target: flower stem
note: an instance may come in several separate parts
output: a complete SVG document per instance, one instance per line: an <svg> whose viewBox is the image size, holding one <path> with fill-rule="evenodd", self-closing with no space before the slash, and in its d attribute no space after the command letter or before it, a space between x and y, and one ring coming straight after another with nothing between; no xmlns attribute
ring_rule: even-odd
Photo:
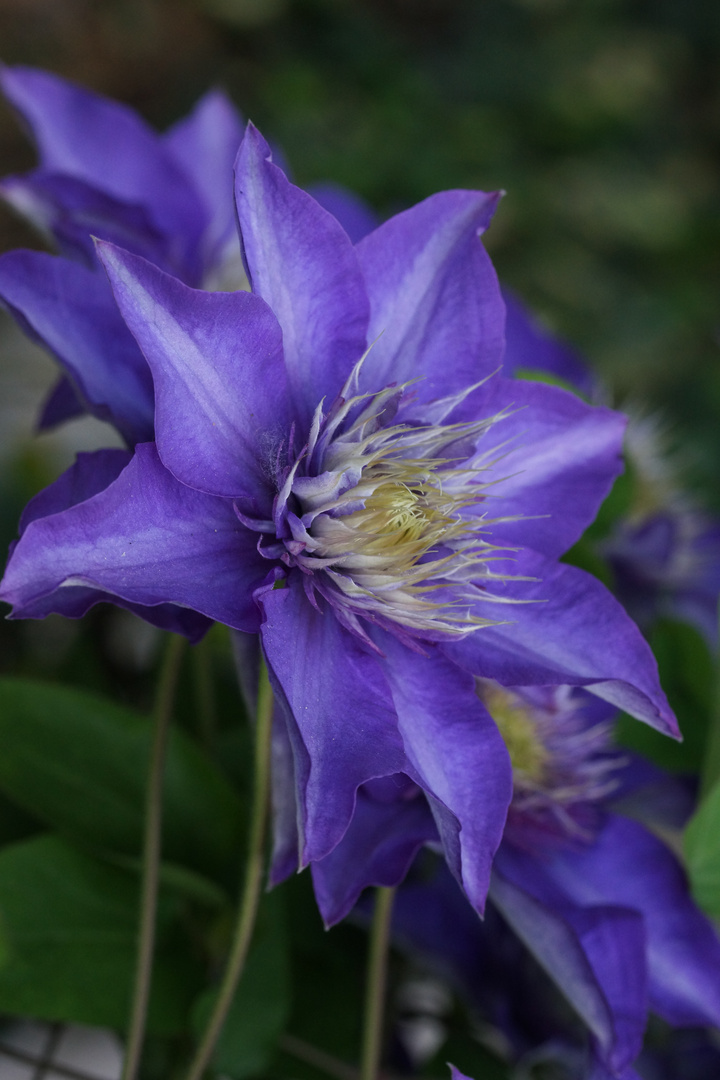
<svg viewBox="0 0 720 1080"><path fill-rule="evenodd" d="M194 674L195 708L197 719L197 736L201 744L206 750L211 751L216 728L216 708L213 683L212 660L212 641L209 634L192 651Z"/></svg>
<svg viewBox="0 0 720 1080"><path fill-rule="evenodd" d="M359 1073L357 1069L341 1060L314 1046L286 1032L279 1038L279 1046L284 1052L338 1080L359 1080Z"/></svg>
<svg viewBox="0 0 720 1080"><path fill-rule="evenodd" d="M208 1065L224 1024L245 964L256 919L263 879L264 845L269 799L271 742L273 699L265 665L261 664L255 740L255 784L244 886L241 896L233 939L225 973L201 1042L187 1074L187 1080L200 1080Z"/></svg>
<svg viewBox="0 0 720 1080"><path fill-rule="evenodd" d="M382 1044L388 954L392 911L395 892L395 888L377 888L370 940L370 950L368 963L365 1002L364 1025L360 1074L361 1080L377 1080Z"/></svg>
<svg viewBox="0 0 720 1080"><path fill-rule="evenodd" d="M154 729L146 793L145 824L142 864L140 916L135 981L122 1080L135 1080L139 1066L144 1037L152 972L161 845L163 773L170 722L183 652L186 642L183 637L172 635L169 639L161 670L154 710Z"/></svg>

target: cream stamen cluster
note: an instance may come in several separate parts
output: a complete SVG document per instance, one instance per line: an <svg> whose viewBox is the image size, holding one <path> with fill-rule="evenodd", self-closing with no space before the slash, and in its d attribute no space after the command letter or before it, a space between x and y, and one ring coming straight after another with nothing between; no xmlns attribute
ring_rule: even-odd
<svg viewBox="0 0 720 1080"><path fill-rule="evenodd" d="M479 679L476 691L495 721L508 749L513 771L513 797L508 817L507 837L524 846L535 847L544 841L556 844L559 840L590 841L594 836L601 804L617 788L616 772L626 761L611 748L611 725L604 722L591 722L583 714L583 699L572 687L509 689L491 681Z"/></svg>
<svg viewBox="0 0 720 1080"><path fill-rule="evenodd" d="M426 634L464 634L498 621L474 613L477 600L501 600L487 590L494 581L506 580L509 575L493 573L490 563L509 550L495 546L486 538L491 520L478 507L488 497L484 473L494 461L477 449L482 438L504 414L469 423L426 423L425 411L415 403L406 386L389 386L377 393L358 393L359 364L327 416L320 405L316 412L307 444L288 466L274 508L275 542L259 550L305 572L310 598L317 593L331 603L341 621L365 637L357 618L393 624ZM444 419L458 402L433 402L433 418Z"/></svg>

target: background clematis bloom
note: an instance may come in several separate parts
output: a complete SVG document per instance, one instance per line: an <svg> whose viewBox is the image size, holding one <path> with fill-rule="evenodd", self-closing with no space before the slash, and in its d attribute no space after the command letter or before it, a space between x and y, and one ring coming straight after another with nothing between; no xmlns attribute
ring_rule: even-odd
<svg viewBox="0 0 720 1080"><path fill-rule="evenodd" d="M718 649L718 599L720 595L720 522L698 505L682 483L682 472L668 448L668 438L658 417L631 414L625 438L625 455L630 469L633 494L626 512L614 525L611 533L598 545L613 573L613 591L645 632L661 616L689 622L702 634L713 653ZM514 294L503 291L507 312L504 372L509 375L543 373L562 380L592 400L603 400L608 394L576 352L562 341L544 331Z"/></svg>
<svg viewBox="0 0 720 1080"><path fill-rule="evenodd" d="M649 1010L674 1027L720 1027L720 941L711 923L693 903L682 868L669 848L650 830L682 825L686 811L683 789L652 768L613 749L607 707L580 690L540 688L510 689L482 680L477 687L504 737L513 763L514 790L504 837L495 860L485 921L481 923L441 863L409 877L397 896L393 921L398 941L420 951L504 1035L518 1060L543 1044L583 1047L577 1077L636 1077L633 1066L641 1050ZM663 816L650 812L651 829L617 811L642 808L648 817L648 784L663 788L663 799L654 803Z"/></svg>
<svg viewBox="0 0 720 1080"><path fill-rule="evenodd" d="M117 311L107 279L96 259L92 236L120 243L193 286L209 288L248 287L241 260L232 196L232 167L242 135L241 121L231 101L219 90L204 95L191 114L159 136L129 107L89 91L55 75L31 68L5 67L0 72L1 89L32 133L40 159L37 170L0 180L0 196L35 227L61 252L57 256L35 251L13 251L0 257L0 299L27 333L56 356L65 373L44 407L39 426L48 428L85 410L115 426L130 446L153 437L153 387L147 364Z"/></svg>
<svg viewBox="0 0 720 1080"><path fill-rule="evenodd" d="M27 333L56 357L64 373L47 401L40 418L40 429L51 427L85 411L115 426L130 446L153 437L153 388L147 365L117 311L104 271L97 261L92 237L111 241L146 258L189 285L210 290L248 289L249 285L242 260L233 196L233 165L243 133L240 117L230 100L219 90L208 91L190 114L159 135L132 109L47 72L22 67L1 67L0 88L32 134L40 159L35 171L0 179L0 197L41 233L60 255L16 250L0 257L0 299ZM375 217L362 200L334 184L315 187L315 197L341 220L354 242L375 227Z"/></svg>
<svg viewBox="0 0 720 1080"><path fill-rule="evenodd" d="M401 773L425 793L449 865L476 907L482 910L512 791L511 765L502 735L474 687L477 676L508 685L577 684L670 734L678 733L648 647L622 609L595 579L556 560L592 520L620 467L623 418L553 386L504 379L499 373L504 344L504 308L495 274L478 237L490 221L498 197L470 191L442 192L387 222L354 247L337 221L273 165L266 141L249 125L236 162L237 209L252 292L210 293L192 289L140 257L106 243L99 246L121 313L153 372L156 444L142 444L117 479L89 499L28 524L9 562L1 592L17 618L72 607L79 587L134 605L179 605L245 633L258 632L288 739L296 798L298 859L303 866L333 853L351 824L361 786Z"/></svg>

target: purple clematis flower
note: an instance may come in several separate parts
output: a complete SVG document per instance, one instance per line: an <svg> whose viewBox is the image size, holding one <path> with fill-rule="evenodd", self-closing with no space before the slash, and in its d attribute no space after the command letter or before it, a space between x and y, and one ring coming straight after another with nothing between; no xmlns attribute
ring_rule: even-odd
<svg viewBox="0 0 720 1080"><path fill-rule="evenodd" d="M626 439L626 454L634 482L635 496L626 518L619 521L600 549L614 572L616 593L642 628L650 627L657 618L663 616L681 620L695 627L715 653L718 643L718 603L720 596L720 521L707 513L683 489L682 476L665 444L667 440L658 419L651 416L631 417Z"/></svg>
<svg viewBox="0 0 720 1080"><path fill-rule="evenodd" d="M533 373L548 374L567 384L591 400L602 400L604 396L599 382L577 351L563 341L549 333L510 289L502 288L507 311L506 332L506 350L504 358L504 371L507 375L532 377Z"/></svg>
<svg viewBox="0 0 720 1080"><path fill-rule="evenodd" d="M611 810L619 793L627 802L639 774L609 743L610 727L601 717L605 707L580 690L540 688L509 689L484 681L477 689L505 738L513 764L514 792L503 841L495 859L486 922L480 922L442 864L430 878L407 880L396 900L395 927L399 938L422 952L503 1032L518 1058L545 1041L561 1046L573 1025L544 986L548 976L584 1027L587 1040L580 1077L634 1077L633 1064L641 1050L648 1009L673 1026L720 1026L720 940L708 919L693 905L682 870L669 848L646 827ZM665 806L680 803L674 791ZM633 794L641 805L642 787Z"/></svg>
<svg viewBox="0 0 720 1080"><path fill-rule="evenodd" d="M102 267L97 263L92 236L110 240L148 258L190 285L215 289L247 287L240 254L232 195L232 167L242 135L241 121L229 100L219 91L208 92L190 115L159 136L127 106L108 100L49 73L22 67L0 69L2 90L32 133L40 158L39 167L28 174L0 180L0 197L32 223L61 254L57 256L35 251L14 251L0 257L0 299L29 335L52 352L65 372L42 411L40 427L50 427L85 410L115 426L130 446L153 437L153 387L147 364L119 314Z"/></svg>
<svg viewBox="0 0 720 1080"><path fill-rule="evenodd" d="M191 286L212 290L249 289L237 228L233 194L232 169L243 131L239 115L227 97L217 89L206 94L189 115L159 136L133 110L49 73L24 67L0 67L0 87L35 139L40 159L39 167L28 174L0 179L0 197L42 234L61 255L16 250L0 257L0 299L25 331L54 355L65 373L48 397L40 418L39 428L49 428L86 411L116 427L129 446L153 438L153 388L146 362L119 314L105 275L96 258L93 237L111 241L146 258ZM354 242L377 225L375 217L360 199L336 185L326 184L313 188L315 199L341 219Z"/></svg>
<svg viewBox="0 0 720 1080"><path fill-rule="evenodd" d="M623 418L554 387L501 377L504 309L494 271L477 237L488 225L498 197L470 191L442 192L382 225L355 248L336 220L273 165L267 144L250 125L235 163L237 208L252 292L212 293L194 290L137 256L106 243L99 244L121 313L147 360L154 379L156 444L143 444L114 482L85 501L29 523L11 557L1 591L18 618L70 607L77 587L143 607L173 603L260 638L287 736L296 796L296 857L303 866L333 853L350 827L362 786L401 774L424 793L449 863L475 906L481 910L511 795L511 769L504 741L474 686L477 676L512 685L577 684L672 735L677 730L648 647L620 607L596 580L556 559L585 529L618 472Z"/></svg>
<svg viewBox="0 0 720 1080"><path fill-rule="evenodd" d="M658 617L665 616L689 623L701 633L714 653L718 646L718 600L720 596L720 522L700 508L683 488L681 473L667 448L667 437L657 417L630 414L624 449L631 472L634 494L627 515L617 522L611 534L599 547L614 573L614 591L628 611L643 629L649 629ZM503 369L506 374L532 376L533 372L544 372L567 383L595 402L608 396L575 351L542 329L513 294L503 289L507 311L506 334L507 342Z"/></svg>

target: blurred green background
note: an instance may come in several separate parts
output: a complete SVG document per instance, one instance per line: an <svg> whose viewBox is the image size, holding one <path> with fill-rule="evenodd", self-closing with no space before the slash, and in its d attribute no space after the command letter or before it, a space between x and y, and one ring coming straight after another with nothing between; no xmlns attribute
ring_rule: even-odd
<svg viewBox="0 0 720 1080"><path fill-rule="evenodd" d="M705 501L720 509L715 463L720 459L720 218L718 203L720 167L720 4L712 0L296 0L0 0L0 39L5 62L41 65L130 103L160 128L178 118L213 83L226 87L244 113L283 148L298 183L332 179L356 189L382 216L447 187L504 188L507 193L487 241L499 271L553 327L576 343L611 384L616 402L645 402L666 412ZM4 173L31 166L32 154L8 109L0 117L0 151ZM0 248L38 243L4 209L0 213Z"/></svg>

